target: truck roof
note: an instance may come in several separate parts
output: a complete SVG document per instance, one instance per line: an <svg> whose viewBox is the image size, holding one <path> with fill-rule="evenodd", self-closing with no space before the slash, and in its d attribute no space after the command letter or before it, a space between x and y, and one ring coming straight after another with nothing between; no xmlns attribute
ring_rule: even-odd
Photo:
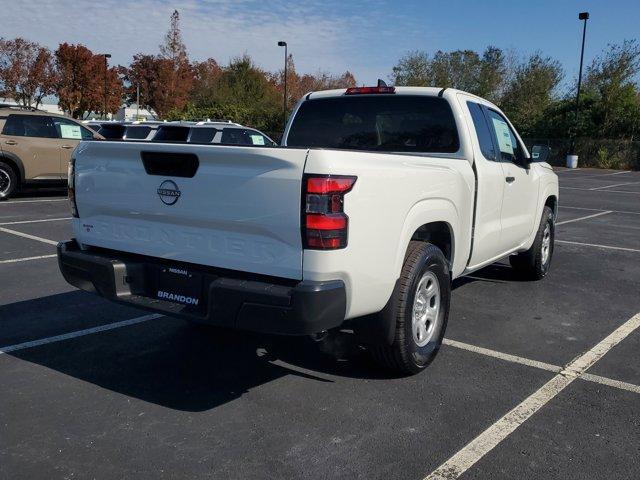
<svg viewBox="0 0 640 480"><path fill-rule="evenodd" d="M439 87L411 87L397 86L399 87L394 87L396 95L408 94L413 95L437 96L443 89ZM332 90L328 90L312 92L306 95L305 100L332 97L336 97L344 95L347 89L334 89Z"/></svg>
<svg viewBox="0 0 640 480"><path fill-rule="evenodd" d="M444 96L446 97L460 93L467 95L476 99L481 103L491 106L497 110L501 111L499 107L487 100L474 94L458 89L446 87L426 87L404 86L396 86L393 95L412 95L435 96ZM329 90L311 92L303 97L304 100L339 97L344 95L347 89L333 89Z"/></svg>

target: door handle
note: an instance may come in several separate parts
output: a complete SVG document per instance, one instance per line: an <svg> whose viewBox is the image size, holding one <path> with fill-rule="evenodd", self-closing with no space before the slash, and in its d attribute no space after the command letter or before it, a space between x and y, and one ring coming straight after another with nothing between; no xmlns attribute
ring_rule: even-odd
<svg viewBox="0 0 640 480"><path fill-rule="evenodd" d="M17 142L13 140L7 140L6 139L5 144L10 145L17 145Z"/></svg>
<svg viewBox="0 0 640 480"><path fill-rule="evenodd" d="M63 145L62 144L61 148L66 149L71 149L74 147L70 145L65 145L67 144Z"/></svg>
<svg viewBox="0 0 640 480"><path fill-rule="evenodd" d="M506 182L509 183L513 183L515 181L515 177L511 176L509 176L505 178Z"/></svg>

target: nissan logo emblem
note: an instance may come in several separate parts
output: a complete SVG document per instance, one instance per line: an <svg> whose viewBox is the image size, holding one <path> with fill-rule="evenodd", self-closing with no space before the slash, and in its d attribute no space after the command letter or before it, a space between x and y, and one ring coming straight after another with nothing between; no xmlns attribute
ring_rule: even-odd
<svg viewBox="0 0 640 480"><path fill-rule="evenodd" d="M167 205L174 205L178 200L181 195L181 192L178 187L176 183L170 180L164 180L160 185L157 190L157 194L162 202Z"/></svg>

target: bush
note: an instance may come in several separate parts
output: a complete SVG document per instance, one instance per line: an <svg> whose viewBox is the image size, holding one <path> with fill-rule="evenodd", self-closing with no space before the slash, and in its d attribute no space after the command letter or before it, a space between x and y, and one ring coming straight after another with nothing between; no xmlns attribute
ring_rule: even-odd
<svg viewBox="0 0 640 480"><path fill-rule="evenodd" d="M576 153L579 157L579 165L583 167L591 167L613 169L640 170L640 142L636 141L603 139L579 138L576 141ZM530 150L533 145L545 144L551 148L551 157L549 163L555 166L565 166L566 158L570 148L570 140L566 138L557 139L539 138L524 139L526 145Z"/></svg>

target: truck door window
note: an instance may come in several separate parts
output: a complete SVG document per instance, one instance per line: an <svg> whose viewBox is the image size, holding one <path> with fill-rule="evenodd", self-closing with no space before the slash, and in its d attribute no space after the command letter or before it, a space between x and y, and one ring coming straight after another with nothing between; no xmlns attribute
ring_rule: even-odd
<svg viewBox="0 0 640 480"><path fill-rule="evenodd" d="M441 153L456 153L460 147L457 128L451 108L446 99L428 96L393 94L395 95L377 95L347 96L313 99L303 102L294 119L287 140L289 146L397 152Z"/></svg>
<svg viewBox="0 0 640 480"><path fill-rule="evenodd" d="M521 165L524 157L522 149L518 142L517 138L504 117L493 110L487 109L490 124L494 134L495 139L503 161L506 161Z"/></svg>
<svg viewBox="0 0 640 480"><path fill-rule="evenodd" d="M481 107L480 105L474 102L467 102L468 107L474 126L482 155L488 160L496 160L495 150L492 135Z"/></svg>

